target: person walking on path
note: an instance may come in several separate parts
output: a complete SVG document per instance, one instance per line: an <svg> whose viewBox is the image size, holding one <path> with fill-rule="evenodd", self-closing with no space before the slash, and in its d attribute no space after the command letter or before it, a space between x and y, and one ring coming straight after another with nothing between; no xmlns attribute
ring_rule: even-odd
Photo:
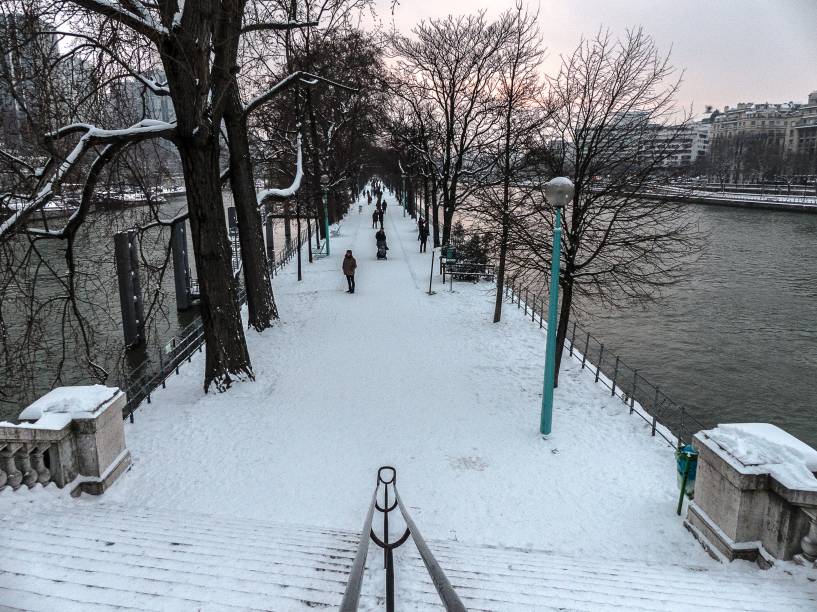
<svg viewBox="0 0 817 612"><path fill-rule="evenodd" d="M382 206L382 210L385 215L387 204L388 203L384 200L383 199Z"/></svg>
<svg viewBox="0 0 817 612"><path fill-rule="evenodd" d="M347 293L354 293L355 289L355 273L357 264L351 250L347 250L342 265L343 272L346 277L348 288Z"/></svg>
<svg viewBox="0 0 817 612"><path fill-rule="evenodd" d="M420 220L419 225L419 230L418 239L420 243L420 253L426 252L427 245L427 241L429 236L429 232L427 226L423 220Z"/></svg>
<svg viewBox="0 0 817 612"><path fill-rule="evenodd" d="M379 220L379 209L377 208L373 211L372 218L372 228L376 228Z"/></svg>
<svg viewBox="0 0 817 612"><path fill-rule="evenodd" d="M377 212L381 231L382 230L384 229L384 209L379 207L378 206Z"/></svg>

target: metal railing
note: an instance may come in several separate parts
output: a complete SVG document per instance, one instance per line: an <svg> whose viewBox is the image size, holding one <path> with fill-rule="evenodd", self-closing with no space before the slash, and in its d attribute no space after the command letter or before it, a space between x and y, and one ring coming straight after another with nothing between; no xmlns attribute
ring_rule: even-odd
<svg viewBox="0 0 817 612"><path fill-rule="evenodd" d="M568 325L564 348L569 356L580 362L583 370L586 366L594 376L594 381L608 388L612 397L618 397L629 409L629 414L638 416L646 422L653 436L659 435L671 445L680 446L691 441L692 434L707 427L683 405L674 401L656 385L647 380L637 369L632 367L611 351L588 331L574 321ZM538 321L540 329L544 326L543 318L547 316L547 301L545 295L538 295L516 278L506 277L504 290L511 303L517 305L534 322Z"/></svg>
<svg viewBox="0 0 817 612"><path fill-rule="evenodd" d="M201 352L204 344L204 331L201 317L199 316L181 330L163 347L159 348L157 356L148 356L137 365L129 368L121 377L120 388L126 393L127 399L122 418L129 418L132 423L134 419L133 413L144 400L151 404L151 394L161 385L164 389L167 380L173 373L178 374L180 366L186 361L190 362L195 351ZM302 230L298 241L292 241L278 252L270 263L271 273L274 276L297 255L298 247L303 245L308 237L306 230ZM239 304L243 305L246 301L246 290L243 284L239 284L238 294Z"/></svg>
<svg viewBox="0 0 817 612"><path fill-rule="evenodd" d="M445 608L448 612L465 612L465 608L419 531L401 499L396 484L396 469L390 466L384 466L378 469L376 487L365 518L360 540L340 607L340 612L356 612L358 608L363 575L370 539L384 551L384 567L386 574L386 611L391 612L395 609L394 574L393 550L405 543L411 536ZM399 538L391 543L389 531L389 513L398 508L407 527ZM377 536L372 525L375 510L383 514L383 538ZM384 505L379 505L378 496L382 484ZM394 501L390 503L389 486L392 490ZM384 479L384 471L389 475Z"/></svg>

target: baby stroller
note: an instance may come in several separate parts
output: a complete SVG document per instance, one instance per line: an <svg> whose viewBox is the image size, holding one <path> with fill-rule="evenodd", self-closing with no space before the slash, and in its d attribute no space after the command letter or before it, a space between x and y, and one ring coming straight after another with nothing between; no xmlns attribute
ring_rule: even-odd
<svg viewBox="0 0 817 612"><path fill-rule="evenodd" d="M388 258L386 253L388 249L386 242L382 240L377 241L377 260L383 259L384 260Z"/></svg>

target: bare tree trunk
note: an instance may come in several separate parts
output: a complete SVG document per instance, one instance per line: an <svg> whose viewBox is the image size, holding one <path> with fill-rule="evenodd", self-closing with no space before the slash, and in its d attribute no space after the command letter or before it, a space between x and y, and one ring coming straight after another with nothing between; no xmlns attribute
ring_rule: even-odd
<svg viewBox="0 0 817 612"><path fill-rule="evenodd" d="M193 247L201 295L200 309L206 344L205 392L213 383L219 391L227 390L235 379L253 378L250 359L246 346L240 314L236 286L231 267L231 256L219 175L219 148L217 139L211 135L204 144L182 140L178 147L184 172Z"/></svg>
<svg viewBox="0 0 817 612"><path fill-rule="evenodd" d="M564 282L560 281L560 284L562 296L557 328L556 349L556 355L554 375L554 387L558 387L559 372L566 336L570 318L573 295L573 285L571 279L565 279Z"/></svg>
<svg viewBox="0 0 817 612"><path fill-rule="evenodd" d="M499 263L496 275L496 295L493 322L496 323L500 321L502 309L504 288L504 281L509 230L509 213L507 203L503 209L502 220L502 227L499 252Z"/></svg>
<svg viewBox="0 0 817 612"><path fill-rule="evenodd" d="M424 213L424 217L426 224L428 224L429 212L429 184L428 177L424 175L423 178L423 199Z"/></svg>
<svg viewBox="0 0 817 612"><path fill-rule="evenodd" d="M320 183L321 173L319 139L315 114L313 105L311 92L307 88L305 92L306 102L309 120L309 131L312 148L311 155L312 167L311 187L312 197L315 204L317 214L316 233L321 239L326 239L325 233L324 216L322 201L322 189Z"/></svg>
<svg viewBox="0 0 817 612"><path fill-rule="evenodd" d="M230 181L236 207L241 252L248 307L248 324L259 332L271 326L278 315L270 280L270 271L265 253L261 221L255 189L254 177L248 142L246 122L235 79L228 92L229 99L226 106L224 116L228 139L230 166Z"/></svg>
<svg viewBox="0 0 817 612"><path fill-rule="evenodd" d="M437 183L436 176L432 174L431 191L433 218L433 243L435 248L441 246L440 242L439 221L439 215Z"/></svg>

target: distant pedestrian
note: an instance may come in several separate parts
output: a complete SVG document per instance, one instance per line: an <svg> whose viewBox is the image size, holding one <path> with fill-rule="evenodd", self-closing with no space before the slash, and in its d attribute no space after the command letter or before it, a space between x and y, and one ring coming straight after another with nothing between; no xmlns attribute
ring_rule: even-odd
<svg viewBox="0 0 817 612"><path fill-rule="evenodd" d="M343 272L346 277L348 288L347 293L354 293L355 289L355 273L357 264L351 250L347 250L342 265Z"/></svg>
<svg viewBox="0 0 817 612"><path fill-rule="evenodd" d="M379 212L380 212L378 208L377 208L373 211L372 218L372 228L376 228L379 220Z"/></svg>
<svg viewBox="0 0 817 612"><path fill-rule="evenodd" d="M426 252L427 242L429 235L428 229L426 224L421 220L419 224L419 228L418 239L420 243L420 253Z"/></svg>
<svg viewBox="0 0 817 612"><path fill-rule="evenodd" d="M385 214L387 205L387 202L384 200L383 199L382 205L382 209L384 214Z"/></svg>
<svg viewBox="0 0 817 612"><path fill-rule="evenodd" d="M382 208L378 208L377 212L378 214L378 218L380 226L380 229L383 230L384 228L384 223L383 225L384 217L384 211Z"/></svg>

